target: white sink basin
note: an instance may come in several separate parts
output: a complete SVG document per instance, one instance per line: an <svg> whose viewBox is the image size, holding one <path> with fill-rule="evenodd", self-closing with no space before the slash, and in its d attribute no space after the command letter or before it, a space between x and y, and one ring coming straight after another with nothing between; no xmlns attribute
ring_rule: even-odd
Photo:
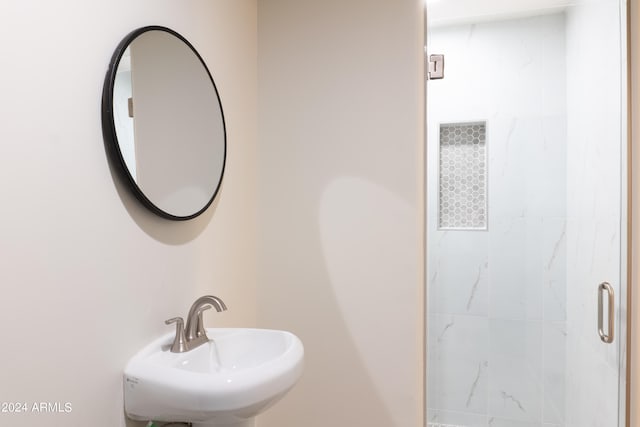
<svg viewBox="0 0 640 427"><path fill-rule="evenodd" d="M124 372L124 392L125 410L128 416L134 420L179 421L208 425L226 425L243 422L254 417L279 400L299 379L303 366L303 345L296 336L286 331L255 329L214 329L206 329L210 341L190 351L183 353L171 353L169 349L175 334L170 333L152 342L130 360Z"/></svg>

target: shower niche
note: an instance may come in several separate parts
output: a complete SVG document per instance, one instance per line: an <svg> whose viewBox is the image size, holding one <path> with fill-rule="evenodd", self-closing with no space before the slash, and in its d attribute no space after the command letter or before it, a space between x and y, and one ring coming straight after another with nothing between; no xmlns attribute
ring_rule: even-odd
<svg viewBox="0 0 640 427"><path fill-rule="evenodd" d="M472 122L470 123L447 123L439 125L438 190L439 197L438 206L438 225L440 229L470 229L485 230L487 226L487 191L486 122Z"/></svg>

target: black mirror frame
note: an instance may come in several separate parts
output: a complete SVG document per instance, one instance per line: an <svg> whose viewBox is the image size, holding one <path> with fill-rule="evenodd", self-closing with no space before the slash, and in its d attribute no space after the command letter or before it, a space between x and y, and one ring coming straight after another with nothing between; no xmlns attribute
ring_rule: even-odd
<svg viewBox="0 0 640 427"><path fill-rule="evenodd" d="M183 221L192 219L200 215L207 210L214 200L220 189L225 172L227 151L227 138L226 123L219 93L211 74L203 59L190 42L177 32L166 27L153 25L139 28L131 32L118 44L111 59L104 83L101 103L102 107L101 117L104 142L109 156L138 200L154 213L166 219L177 221ZM210 80L216 96L220 110L223 128L224 137L223 158L220 176L216 187L210 199L199 211L187 216L177 216L164 211L152 202L143 192L137 184L126 165L124 158L119 146L113 113L113 98L116 74L121 58L128 47L138 36L149 31L164 31L178 38L188 46L200 61Z"/></svg>

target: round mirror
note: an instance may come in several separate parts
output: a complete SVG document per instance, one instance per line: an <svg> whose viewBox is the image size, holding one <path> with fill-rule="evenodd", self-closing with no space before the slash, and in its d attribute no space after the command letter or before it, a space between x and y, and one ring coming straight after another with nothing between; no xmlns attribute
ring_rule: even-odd
<svg viewBox="0 0 640 427"><path fill-rule="evenodd" d="M110 154L138 199L154 212L166 218L177 220L191 219L204 212L212 202L220 186L225 166L226 148L226 131L222 107L216 86L204 62L193 46L181 35L165 27L151 26L132 31L118 46L112 58L105 82L102 103L102 118L105 141Z"/></svg>

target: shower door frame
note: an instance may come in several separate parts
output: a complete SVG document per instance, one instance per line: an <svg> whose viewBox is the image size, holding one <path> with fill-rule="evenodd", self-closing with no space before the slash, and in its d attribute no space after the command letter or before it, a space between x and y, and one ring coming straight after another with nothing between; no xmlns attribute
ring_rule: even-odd
<svg viewBox="0 0 640 427"><path fill-rule="evenodd" d="M635 135L640 132L640 116L635 121L633 106L640 107L640 75L635 76L634 72L639 74L640 51L634 53L631 48L640 44L640 0L619 0L621 56L622 64L621 86L620 90L621 100L620 128L621 132L621 152L627 159L621 159L620 193L621 199L620 214L620 278L621 282L617 323L619 359L618 366L618 427L632 427L631 420L640 419L640 405L632 406L631 396L637 394L636 386L632 387L632 377L640 377L640 373L633 372L632 352L635 348L632 334L634 330L633 315L633 283L638 280L637 271L633 267L633 255L640 252L640 231L632 228L632 218L636 215L640 215L640 206L636 206L636 200L633 196L634 178L640 179L640 150L632 150L634 138L640 144ZM423 0L424 50L424 67L425 73L424 96L424 134L422 183L423 187L423 242L424 260L422 273L424 294L423 313L423 353L422 357L423 369L422 387L423 399L422 412L423 426L427 427L427 335L426 324L428 312L427 279L427 220L428 214L426 193L428 125L428 88L429 52L427 51L429 27L427 2Z"/></svg>
<svg viewBox="0 0 640 427"><path fill-rule="evenodd" d="M632 189L634 165L632 154L632 89L631 14L631 3L638 0L619 0L621 53L623 63L621 80L622 84L621 91L621 142L623 146L621 151L627 157L622 163L621 191L622 195L621 205L621 227L626 227L626 233L621 233L621 279L625 280L625 286L620 287L620 302L624 301L625 307L620 309L618 319L620 340L625 340L620 343L619 366L619 395L618 424L622 427L631 427L632 411L631 399L632 341L632 335L633 327L632 322L633 294L632 289L633 279L632 272L633 231L632 227L633 205L633 196Z"/></svg>

